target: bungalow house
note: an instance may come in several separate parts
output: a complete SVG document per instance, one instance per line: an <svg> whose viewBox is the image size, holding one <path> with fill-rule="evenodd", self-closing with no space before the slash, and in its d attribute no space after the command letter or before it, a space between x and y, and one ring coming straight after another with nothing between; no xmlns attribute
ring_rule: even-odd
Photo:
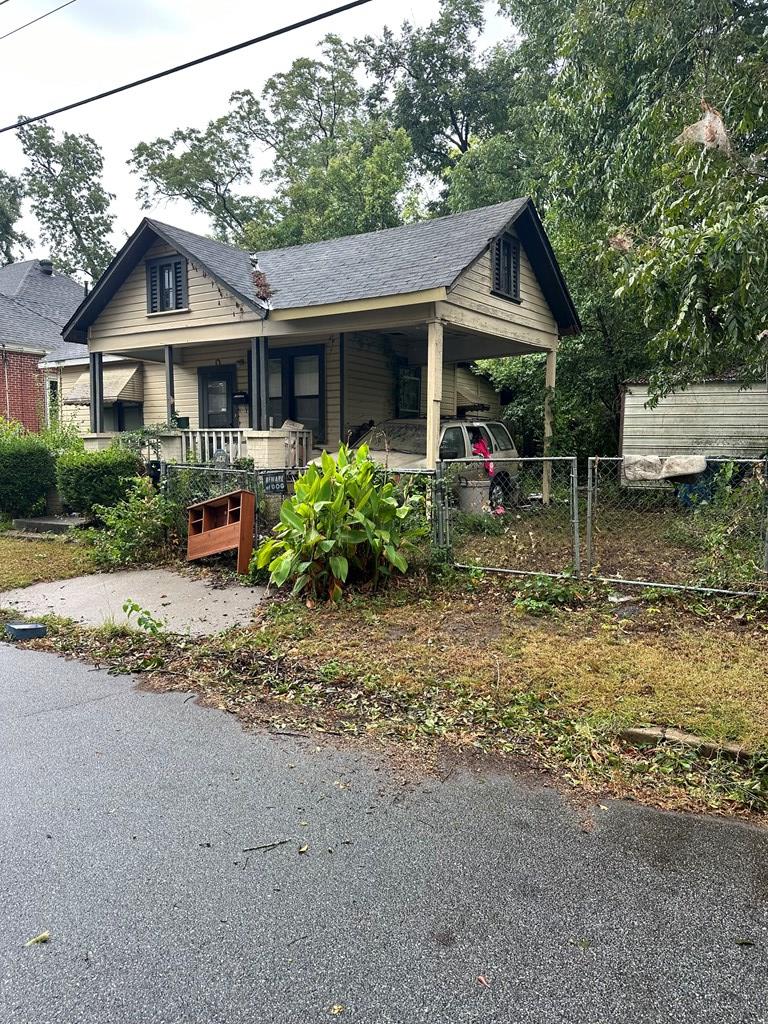
<svg viewBox="0 0 768 1024"><path fill-rule="evenodd" d="M546 352L548 381L554 387L558 337L580 331L578 316L533 202L524 198L472 211L382 231L254 254L151 219L144 219L64 328L65 341L88 345L89 367L60 361L49 371L58 375L65 409L76 409L90 447L102 446L133 420L175 425L164 434L164 459L207 458L223 447L234 457L250 456L258 467L273 468L305 463L313 446L335 447L365 423L396 417L426 416L429 463L438 458L440 420L477 405L493 408L494 396L467 368L477 358Z"/></svg>
<svg viewBox="0 0 768 1024"><path fill-rule="evenodd" d="M84 297L83 287L70 278L55 271L50 260L29 260L0 267L0 416L20 422L29 430L36 431L44 420L49 406L56 407L58 402L55 380L44 392L42 374L38 366L41 359L51 352L61 358L66 355L83 357L88 352L84 344L69 344L62 339L61 331Z"/></svg>

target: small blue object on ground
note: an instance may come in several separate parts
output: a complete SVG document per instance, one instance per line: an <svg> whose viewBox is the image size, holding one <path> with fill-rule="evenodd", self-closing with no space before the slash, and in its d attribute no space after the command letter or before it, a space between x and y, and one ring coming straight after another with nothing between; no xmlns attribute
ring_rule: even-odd
<svg viewBox="0 0 768 1024"><path fill-rule="evenodd" d="M45 637L47 633L47 628L44 624L36 623L8 623L5 627L5 631L8 637L14 640L25 640Z"/></svg>

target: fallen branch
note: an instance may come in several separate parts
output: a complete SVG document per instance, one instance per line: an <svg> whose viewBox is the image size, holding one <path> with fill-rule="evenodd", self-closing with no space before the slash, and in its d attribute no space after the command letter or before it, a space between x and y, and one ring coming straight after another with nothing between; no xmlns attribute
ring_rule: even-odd
<svg viewBox="0 0 768 1024"><path fill-rule="evenodd" d="M243 849L242 852L246 853L270 850L289 843L293 840L285 839L270 843Z"/></svg>

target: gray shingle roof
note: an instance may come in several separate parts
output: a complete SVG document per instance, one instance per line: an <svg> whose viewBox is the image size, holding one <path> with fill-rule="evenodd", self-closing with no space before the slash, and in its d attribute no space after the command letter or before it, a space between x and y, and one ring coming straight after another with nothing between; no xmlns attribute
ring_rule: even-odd
<svg viewBox="0 0 768 1024"><path fill-rule="evenodd" d="M258 253L259 262L273 290L272 304L277 310L415 292L451 285L459 275L524 207L527 199L515 199L494 206L384 230Z"/></svg>
<svg viewBox="0 0 768 1024"><path fill-rule="evenodd" d="M59 273L47 274L42 271L38 260L31 260L0 267L0 344L16 345L62 357L61 353L71 350L71 357L84 354L84 346L64 342L60 332L83 298L84 289L72 279Z"/></svg>
<svg viewBox="0 0 768 1024"><path fill-rule="evenodd" d="M399 227L263 252L256 254L273 292L271 304L275 310L319 305L426 290L452 284L461 272L525 205L527 199L516 199L497 205ZM148 223L181 248L194 256L241 295L258 302L253 286L251 256L243 250L153 220Z"/></svg>
<svg viewBox="0 0 768 1024"><path fill-rule="evenodd" d="M145 217L66 327L67 338L81 338L146 252L153 239L159 236L192 261L201 265L217 282L262 316L268 315L268 307L257 295L252 276L255 256L273 292L269 305L276 310L317 306L403 294L451 286L461 273L513 221L563 333L581 329L577 314L538 215L530 199L520 198L488 207L395 228L251 254L242 249Z"/></svg>

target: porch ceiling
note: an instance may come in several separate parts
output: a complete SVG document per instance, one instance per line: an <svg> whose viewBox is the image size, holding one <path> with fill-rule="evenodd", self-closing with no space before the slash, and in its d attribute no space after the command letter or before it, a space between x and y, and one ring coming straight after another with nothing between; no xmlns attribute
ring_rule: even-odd
<svg viewBox="0 0 768 1024"><path fill-rule="evenodd" d="M446 323L444 327L443 346L443 361L447 363L460 362L471 362L477 359L523 355L544 352L544 348L520 342L461 329ZM427 365L427 337L426 326L420 326L387 332L400 350L405 354L412 365Z"/></svg>

